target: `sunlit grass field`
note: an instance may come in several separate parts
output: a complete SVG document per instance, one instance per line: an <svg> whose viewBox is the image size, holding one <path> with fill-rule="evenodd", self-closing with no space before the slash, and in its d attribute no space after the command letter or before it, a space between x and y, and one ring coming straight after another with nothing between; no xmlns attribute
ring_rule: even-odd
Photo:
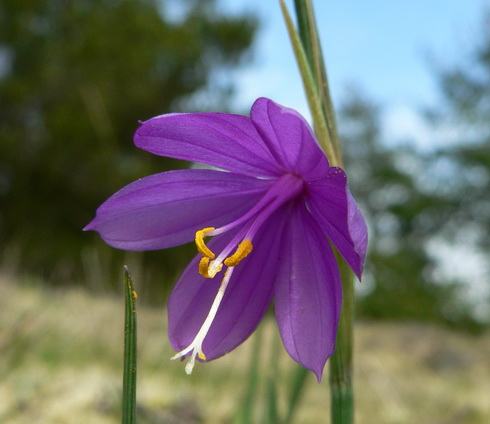
<svg viewBox="0 0 490 424"><path fill-rule="evenodd" d="M88 293L80 289L60 290L47 289L41 284L0 277L0 423L18 424L35 423L61 424L66 423L102 424L120 422L120 398L121 394L124 300L115 296ZM490 333L476 337L418 323L358 323L356 328L356 392L357 422L363 424L488 424L490 420ZM245 391L253 338L229 355L208 364L197 364L192 376L186 376L181 362L168 360L173 354L166 337L166 311L162 308L150 308L138 304L139 357L138 384L139 423L175 424L210 423L232 423ZM278 344L276 326L270 318L264 323L263 334L264 343L260 373L262 381L268 377L271 355L276 355L280 371L279 409L286 410L285 397L295 365ZM295 417L295 422L304 424L327 422L328 411L327 375L319 386L312 373L308 378L301 404ZM265 423L263 408L265 394L259 389L255 423Z"/></svg>

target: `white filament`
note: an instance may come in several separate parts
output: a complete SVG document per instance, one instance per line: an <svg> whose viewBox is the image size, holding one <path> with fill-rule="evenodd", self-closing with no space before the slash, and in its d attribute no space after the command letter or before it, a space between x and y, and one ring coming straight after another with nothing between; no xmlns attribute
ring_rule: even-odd
<svg viewBox="0 0 490 424"><path fill-rule="evenodd" d="M190 345L172 357L171 360L177 359L192 351L191 355L188 362L185 367L186 374L191 374L195 363L196 356L202 359L206 358L202 350L202 344L214 320L232 274L234 267L229 267L226 271L223 279L207 316L199 331Z"/></svg>

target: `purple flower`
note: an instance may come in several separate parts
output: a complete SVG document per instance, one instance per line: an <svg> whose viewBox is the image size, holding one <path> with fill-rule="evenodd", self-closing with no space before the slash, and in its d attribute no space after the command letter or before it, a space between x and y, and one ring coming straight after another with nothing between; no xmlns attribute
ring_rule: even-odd
<svg viewBox="0 0 490 424"><path fill-rule="evenodd" d="M124 187L99 207L95 218L84 230L97 230L107 243L118 248L130 250L150 250L167 248L195 240L199 252L180 277L169 299L169 337L173 348L180 352L172 359L190 356L185 371L191 373L196 357L203 361L215 359L234 349L251 335L274 299L276 318L285 348L295 361L314 372L320 381L326 360L333 353L341 305L341 284L338 267L330 243L336 248L359 278L362 272L367 242L367 231L364 219L347 186L347 177L342 169L330 166L305 120L297 112L260 97L252 107L250 117L216 113L168 114L145 121L135 134L135 145L154 154L203 163L226 171L206 169L177 170L149 176ZM204 237L213 237L206 245Z"/></svg>

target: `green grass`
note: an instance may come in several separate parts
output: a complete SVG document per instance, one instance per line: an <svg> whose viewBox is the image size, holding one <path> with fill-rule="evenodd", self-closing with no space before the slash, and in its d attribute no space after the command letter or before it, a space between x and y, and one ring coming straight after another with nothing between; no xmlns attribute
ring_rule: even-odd
<svg viewBox="0 0 490 424"><path fill-rule="evenodd" d="M32 422L53 424L78 423L102 424L120 422L124 311L124 299L87 293L81 290L52 290L39 285L19 283L0 276L0 400L0 423L21 424ZM357 423L396 424L422 423L433 424L488 424L490 416L490 360L490 339L487 334L476 337L422 324L358 323L356 329L356 393ZM208 364L197 364L192 376L185 376L183 364L168 359L173 355L166 336L166 312L163 308L148 308L138 305L138 406L139 423L230 423L243 397L253 341L249 340L231 354ZM309 375L301 403L294 422L307 424L327 422L328 395L326 383L318 386L313 375ZM294 364L281 347L277 352L279 372L278 408L281 413L286 410L285 398ZM260 380L265 383L271 346L277 346L277 331L271 319L264 324L263 340L267 343L263 348ZM258 387L259 417L265 416L262 410L267 394L263 384Z"/></svg>

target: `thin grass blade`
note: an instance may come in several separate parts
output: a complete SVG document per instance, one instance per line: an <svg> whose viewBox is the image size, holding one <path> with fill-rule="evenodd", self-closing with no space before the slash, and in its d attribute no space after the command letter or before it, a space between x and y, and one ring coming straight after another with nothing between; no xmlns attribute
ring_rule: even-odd
<svg viewBox="0 0 490 424"><path fill-rule="evenodd" d="M137 366L137 335L136 314L135 301L137 297L131 276L127 267L124 267L125 303L125 331L124 354L123 389L122 416L122 424L136 424L136 388Z"/></svg>
<svg viewBox="0 0 490 424"><path fill-rule="evenodd" d="M266 380L267 400L265 411L265 417L264 424L280 424L281 420L279 414L277 400L278 394L277 385L279 374L279 363L277 353L280 348L280 340L278 335L274 334L271 347L270 348L270 353L269 364L267 368Z"/></svg>
<svg viewBox="0 0 490 424"><path fill-rule="evenodd" d="M291 379L292 385L291 383L290 392L288 398L288 408L285 419L284 424L292 424L295 412L297 407L300 403L309 371L299 365L294 371L294 373Z"/></svg>
<svg viewBox="0 0 490 424"><path fill-rule="evenodd" d="M277 394L276 381L274 377L270 376L269 375L267 383L267 399L266 418L264 422L266 424L280 424L280 420L278 412L277 401Z"/></svg>
<svg viewBox="0 0 490 424"><path fill-rule="evenodd" d="M256 394L259 379L260 359L260 353L262 342L263 325L260 325L254 334L254 343L251 356L248 377L248 382L241 409L240 410L234 421L235 424L247 424L253 422L253 417Z"/></svg>

